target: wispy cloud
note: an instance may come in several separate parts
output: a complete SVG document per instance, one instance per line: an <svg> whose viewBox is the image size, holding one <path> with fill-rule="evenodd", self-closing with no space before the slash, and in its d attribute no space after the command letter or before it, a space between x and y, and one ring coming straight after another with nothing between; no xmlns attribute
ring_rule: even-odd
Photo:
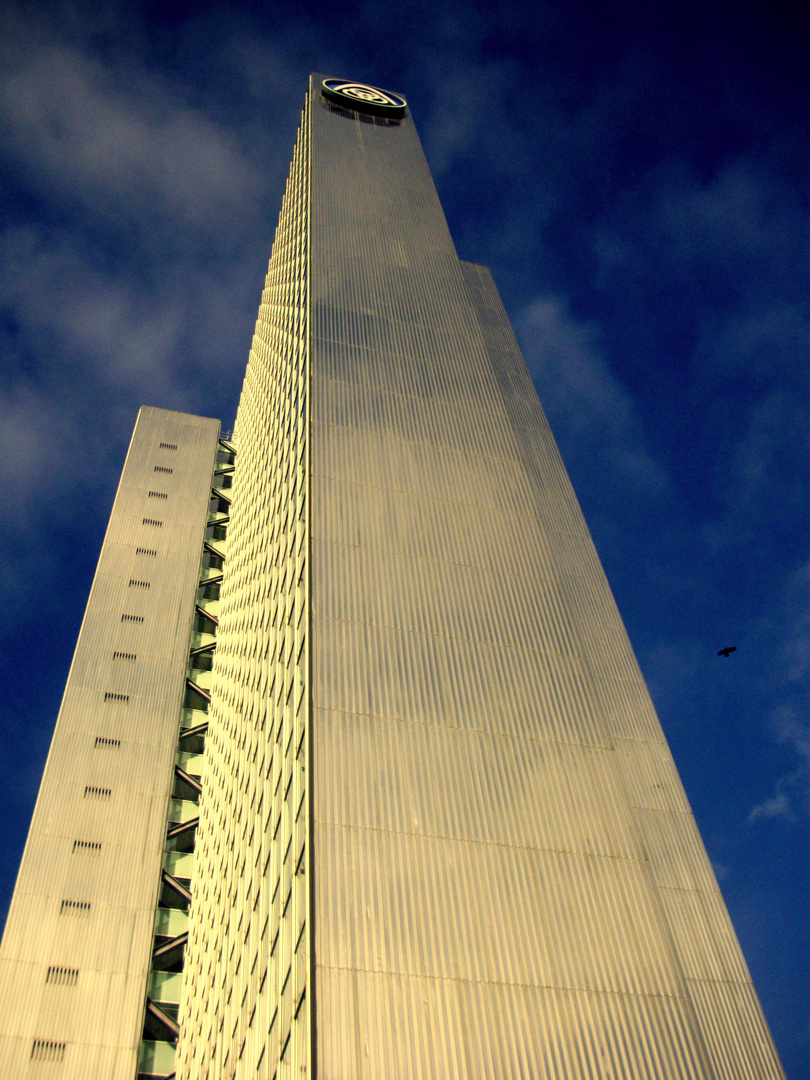
<svg viewBox="0 0 810 1080"><path fill-rule="evenodd" d="M173 220L177 226L219 231L226 220L233 228L244 211L244 206L255 201L260 182L254 163L243 155L230 133L221 129L189 101L187 89L129 63L118 72L73 48L51 43L37 49L22 48L14 66L0 79L0 116L6 149L36 186L82 207L83 212L105 213L127 222L156 215Z"/></svg>
<svg viewBox="0 0 810 1080"><path fill-rule="evenodd" d="M632 395L611 371L601 351L599 330L594 324L575 321L558 297L541 297L525 308L518 321L518 330L525 356L567 460L576 462L584 456L597 453L600 473L611 476L616 485L631 483L634 492L643 499L665 494L670 486L665 472L648 451Z"/></svg>
<svg viewBox="0 0 810 1080"><path fill-rule="evenodd" d="M275 209L266 194L289 155L295 124L275 113L259 132L237 109L213 108L187 65L158 63L136 13L125 16L115 5L101 6L91 28L71 3L53 5L47 16L37 9L9 5L0 16L0 166L4 167L5 224L0 233L0 474L6 489L6 555L0 575L10 612L35 605L60 562L51 545L54 531L84 504L91 520L108 502L138 407L145 403L218 415L230 422L255 315L255 302L265 269ZM244 98L252 93L235 25L222 35L212 21L185 27L172 42L178 53L203 54ZM273 77L281 81L285 73L279 51ZM123 21L131 27L128 38L119 33Z"/></svg>
<svg viewBox="0 0 810 1080"><path fill-rule="evenodd" d="M113 273L100 264L99 253L77 233L25 227L8 229L0 238L0 303L31 342L55 345L45 377L52 381L58 368L72 367L72 380L62 389L71 397L78 377L109 388L127 386L132 389L150 385L160 392L170 374L165 361L173 356L182 314L136 279Z"/></svg>
<svg viewBox="0 0 810 1080"><path fill-rule="evenodd" d="M780 817L792 817L789 798L785 792L780 790L772 797L755 806L749 814L748 821L753 822L759 819L768 819Z"/></svg>
<svg viewBox="0 0 810 1080"><path fill-rule="evenodd" d="M810 810L810 724L794 715L786 715L792 711L786 705L772 719L772 725L779 743L788 749L798 761L798 765L792 770L781 775L774 786L773 795L754 806L748 816L749 823L762 819L781 818L790 821L806 816Z"/></svg>
<svg viewBox="0 0 810 1080"><path fill-rule="evenodd" d="M789 767L777 778L771 796L754 806L748 817L749 822L773 818L792 820L810 815L810 561L796 571L789 581L776 614L777 626L782 642L777 659L776 679L778 701L770 713L769 726L776 740L792 761Z"/></svg>

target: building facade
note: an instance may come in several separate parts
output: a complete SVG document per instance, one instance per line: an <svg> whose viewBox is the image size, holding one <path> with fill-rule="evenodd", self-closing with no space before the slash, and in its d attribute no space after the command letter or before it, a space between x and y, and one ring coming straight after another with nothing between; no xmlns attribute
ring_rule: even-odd
<svg viewBox="0 0 810 1080"><path fill-rule="evenodd" d="M31 1076L134 1077L144 1028L164 1041L176 1036L176 1015L159 1007L175 993L177 958L159 949L183 932L191 862L182 826L197 815L200 738L190 735L195 715L186 679L206 607L207 580L217 573L201 564L203 537L219 516L213 487L225 452L218 442L219 421L144 407L140 412L115 500L64 695L0 950L0 1075L10 1080Z"/></svg>
<svg viewBox="0 0 810 1080"><path fill-rule="evenodd" d="M74 1076L358 1080L413 1078L779 1078L783 1075L748 972L661 729L562 462L488 270L458 260L411 117L398 95L315 75L311 80L262 298L232 441L220 439L216 422L150 410L141 415L121 484L133 490L129 532L113 513L22 867L0 959L15 983L0 1008L0 1050L22 1075ZM165 549L143 540L149 509L162 492L183 538ZM103 769L92 739L124 739L129 731L138 765ZM139 681L146 655L165 665L160 721ZM143 612L125 606L148 575L132 562L147 545L157 553ZM188 476L163 473L163 443L187 447ZM134 614L149 650L116 635L124 614ZM103 861L123 832L133 838L117 872ZM63 902L92 905L64 934ZM124 957L100 943L133 924ZM109 571L118 528L132 546ZM88 682L81 659L92 638L96 665ZM70 848L77 842L102 845L94 860ZM174 592L151 592L162 573ZM198 433L187 445L171 425Z"/></svg>

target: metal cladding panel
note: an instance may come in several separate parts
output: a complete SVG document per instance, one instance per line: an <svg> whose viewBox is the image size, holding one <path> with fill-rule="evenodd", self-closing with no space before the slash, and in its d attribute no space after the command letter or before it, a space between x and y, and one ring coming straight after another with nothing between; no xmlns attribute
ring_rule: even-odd
<svg viewBox="0 0 810 1080"><path fill-rule="evenodd" d="M317 1074L330 1080L395 1077L657 1077L782 1076L780 1068L675 768L565 470L488 271L458 262L412 121L390 124L324 102L316 75L311 82L310 249L312 704L311 761L314 1024Z"/></svg>
<svg viewBox="0 0 810 1080"><path fill-rule="evenodd" d="M471 1080L484 1076L565 1080L585 1075L593 1080L683 1075L683 1060L695 1060L700 1051L676 1001L667 997L593 993L588 990L399 976L376 972L361 974L350 969L318 969L318 999L333 1022L319 1029L319 1059L335 1063L328 1074L340 1080L377 1076L429 1080L440 1076Z"/></svg>
<svg viewBox="0 0 810 1080"><path fill-rule="evenodd" d="M145 407L140 412L120 482L74 656L0 950L0 1075L18 1078L49 1075L132 1079L135 1073L172 776L191 625L219 426L219 421Z"/></svg>
<svg viewBox="0 0 810 1080"><path fill-rule="evenodd" d="M697 1037L703 1046L709 1076L779 1077L783 1074L744 960L665 739L647 697L643 681L601 567L560 560L561 577L584 642L584 658L599 687L600 704L614 703L603 713L616 758L617 771L632 811L641 852L654 886L662 916L689 999ZM480 266L461 264L501 389L539 505L545 497L545 472L554 468L559 455L544 435L547 425L489 271Z"/></svg>

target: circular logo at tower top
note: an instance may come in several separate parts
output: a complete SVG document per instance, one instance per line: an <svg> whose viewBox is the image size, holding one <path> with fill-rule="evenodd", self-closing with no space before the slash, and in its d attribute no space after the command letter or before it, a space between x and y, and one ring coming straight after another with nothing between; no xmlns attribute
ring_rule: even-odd
<svg viewBox="0 0 810 1080"><path fill-rule="evenodd" d="M405 113L407 101L400 95L361 83L330 78L323 80L322 87L325 97L348 108L381 116L396 118L402 117Z"/></svg>

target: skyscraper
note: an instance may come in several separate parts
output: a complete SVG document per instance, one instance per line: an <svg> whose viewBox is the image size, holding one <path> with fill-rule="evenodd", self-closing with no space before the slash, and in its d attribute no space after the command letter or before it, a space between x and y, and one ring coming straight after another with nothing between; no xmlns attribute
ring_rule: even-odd
<svg viewBox="0 0 810 1080"><path fill-rule="evenodd" d="M232 439L220 437L217 422L150 409L139 416L82 629L3 943L0 1060L17 1075L108 1076L207 1078L558 1077L762 1078L783 1076L753 987L670 755L574 494L488 270L458 260L405 100L373 87L311 77Z"/></svg>

